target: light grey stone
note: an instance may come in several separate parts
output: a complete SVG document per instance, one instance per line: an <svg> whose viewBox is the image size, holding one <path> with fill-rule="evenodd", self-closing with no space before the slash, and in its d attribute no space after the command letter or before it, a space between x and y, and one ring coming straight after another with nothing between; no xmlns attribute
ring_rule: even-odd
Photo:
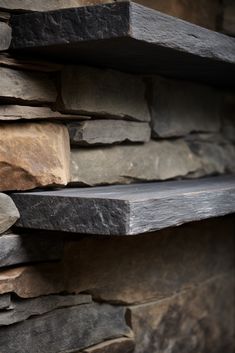
<svg viewBox="0 0 235 353"><path fill-rule="evenodd" d="M34 73L30 72L13 70L8 68L0 67L0 98L12 102L29 102L38 103L51 102L55 102L57 94L56 89L54 83L47 74L43 73Z"/></svg>
<svg viewBox="0 0 235 353"><path fill-rule="evenodd" d="M19 235L15 234L6 234L1 236L0 237L0 268L2 267L19 264L22 264L30 262L38 262L52 260L57 260L62 258L63 250L63 241L58 235L54 236L45 234L23 234Z"/></svg>
<svg viewBox="0 0 235 353"><path fill-rule="evenodd" d="M121 183L129 183L139 181L164 180L182 176L187 176L189 173L197 171L200 167L200 162L196 156L192 153L185 142L180 140L170 142L166 141L157 142L151 141L143 145L124 145L105 148L99 147L92 149L81 148L79 149L72 149L71 156L71 182L88 185L110 184Z"/></svg>
<svg viewBox="0 0 235 353"><path fill-rule="evenodd" d="M157 77L153 77L153 89L151 105L152 127L154 136L163 138L187 135L192 132L217 132L220 128L220 111L222 100L217 91L213 88L206 86L195 84L191 82L177 81L168 79L164 79Z"/></svg>
<svg viewBox="0 0 235 353"><path fill-rule="evenodd" d="M58 112L53 111L48 107L38 107L26 106L7 104L9 105L0 105L0 120L4 121L25 120L43 119L58 120L84 120L91 119L87 116L83 116L67 114L62 114Z"/></svg>
<svg viewBox="0 0 235 353"><path fill-rule="evenodd" d="M0 193L0 234L3 233L9 229L17 220L20 217L19 212L15 205L13 201L9 196L2 193Z"/></svg>
<svg viewBox="0 0 235 353"><path fill-rule="evenodd" d="M51 295L49 296L45 296L33 299L11 299L11 310L0 312L0 326L5 326L13 324L18 322L23 321L33 316L37 315L41 315L49 312L59 308L63 308L75 306L83 304L91 303L92 300L90 295L69 295L65 296L61 295Z"/></svg>
<svg viewBox="0 0 235 353"><path fill-rule="evenodd" d="M108 117L119 118L127 118L140 121L150 121L150 115L145 95L145 85L141 76L124 73L107 69L101 69L84 66L66 66L62 71L61 94L61 103L60 101L57 108L63 112L75 113L98 116L102 118Z"/></svg>
<svg viewBox="0 0 235 353"><path fill-rule="evenodd" d="M0 21L0 51L3 51L9 49L10 44L11 40L11 27L6 23Z"/></svg>
<svg viewBox="0 0 235 353"><path fill-rule="evenodd" d="M130 328L127 326L125 318L125 309L121 307L104 304L93 304L86 304L68 308L58 309L50 313L45 314L36 318L32 318L19 323L15 325L11 325L7 327L2 327L0 331L0 345L2 353L19 353L20 346L20 353L37 353L74 352L109 339L127 336L131 333Z"/></svg>
<svg viewBox="0 0 235 353"><path fill-rule="evenodd" d="M69 130L70 140L73 145L94 145L107 144L120 143L125 141L134 142L148 142L150 139L151 131L148 123L144 123L128 121L110 120L94 120L89 122L73 123L67 124L68 130Z"/></svg>

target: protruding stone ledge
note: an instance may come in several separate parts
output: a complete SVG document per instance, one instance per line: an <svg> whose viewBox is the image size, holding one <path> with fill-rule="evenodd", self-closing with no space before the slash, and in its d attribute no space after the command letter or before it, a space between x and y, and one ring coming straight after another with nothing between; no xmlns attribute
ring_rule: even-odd
<svg viewBox="0 0 235 353"><path fill-rule="evenodd" d="M152 231L193 221L225 215L235 212L235 176L216 177L194 180L163 182L90 188L75 188L53 191L13 193L12 197L20 211L21 217L17 224L20 227L92 234L102 234L119 235L138 234Z"/></svg>
<svg viewBox="0 0 235 353"><path fill-rule="evenodd" d="M118 2L116 3L61 10L43 13L35 13L13 16L11 23L13 28L12 50L36 55L41 54L48 57L76 63L83 63L119 69L125 71L130 71L161 74L180 78L206 81L218 85L229 85L234 86L235 68L234 39L219 33L211 31L161 13L137 4L126 2Z"/></svg>

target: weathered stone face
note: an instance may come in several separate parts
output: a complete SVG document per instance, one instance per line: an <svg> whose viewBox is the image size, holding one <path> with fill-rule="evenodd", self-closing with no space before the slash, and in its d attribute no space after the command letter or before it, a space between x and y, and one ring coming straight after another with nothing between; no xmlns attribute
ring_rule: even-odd
<svg viewBox="0 0 235 353"><path fill-rule="evenodd" d="M222 275L201 284L195 288L189 289L174 296L158 301L143 305L135 306L129 309L129 319L136 338L136 346L135 353L192 353L196 352L205 353L213 352L218 353L224 352L233 353L235 348L234 339L234 333L235 325L234 321L235 289L233 276L224 276Z"/></svg>
<svg viewBox="0 0 235 353"><path fill-rule="evenodd" d="M7 23L1 22L1 18L0 21L0 51L5 50L7 50L9 48L11 40L11 29L10 27Z"/></svg>
<svg viewBox="0 0 235 353"><path fill-rule="evenodd" d="M87 116L83 116L64 114L60 114L62 113L52 111L50 108L46 107L34 107L30 106L10 105L0 105L0 120L6 121L23 120L45 119L58 120L85 120L90 118Z"/></svg>
<svg viewBox="0 0 235 353"><path fill-rule="evenodd" d="M71 182L89 185L123 183L127 184L137 180L142 181L164 180L186 175L196 170L200 169L200 161L189 149L185 142L180 140L172 142L161 142L151 141L143 145L126 145L107 148L81 149L73 149L71 153Z"/></svg>
<svg viewBox="0 0 235 353"><path fill-rule="evenodd" d="M114 120L93 120L93 121L77 123L72 123L67 125L69 132L70 136L70 140L73 145L96 145L105 144L120 143L125 141L132 142L148 142L150 139L151 131L148 123L144 123L128 121Z"/></svg>
<svg viewBox="0 0 235 353"><path fill-rule="evenodd" d="M0 98L8 101L19 102L32 102L36 103L51 102L55 102L57 94L53 81L49 77L48 75L41 73L35 73L23 71L18 71L6 68L0 67L0 74L1 78L0 83Z"/></svg>
<svg viewBox="0 0 235 353"><path fill-rule="evenodd" d="M27 123L23 124L2 124L0 127L0 190L26 190L41 186L54 185L66 185L69 179L69 165L70 151L68 131L63 125L47 123Z"/></svg>
<svg viewBox="0 0 235 353"><path fill-rule="evenodd" d="M225 220L219 219L215 221L196 223L182 227L133 237L95 238L87 238L77 242L74 241L66 244L64 263L67 282L66 288L70 291L80 292L87 291L96 298L108 301L131 303L144 302L150 300L163 298L200 283L220 273L228 272L233 268L234 256L233 252L234 244L234 225L233 220Z"/></svg>
<svg viewBox="0 0 235 353"><path fill-rule="evenodd" d="M5 348L7 353L18 353L20 348L21 353L27 353L38 352L43 353L66 352L74 352L109 339L127 336L130 334L130 329L127 325L125 319L125 309L121 307L117 307L106 304L99 304L91 303L53 311L40 317L36 317L8 327L1 328L0 333L0 346Z"/></svg>
<svg viewBox="0 0 235 353"><path fill-rule="evenodd" d="M220 100L221 98L214 88L195 84L190 82L182 82L168 79L164 79L157 77L153 77L153 87L152 100L150 105L152 117L152 127L154 136L158 136L163 138L187 135L192 132L217 132L220 128Z"/></svg>
<svg viewBox="0 0 235 353"><path fill-rule="evenodd" d="M0 193L0 234L1 234L8 230L17 220L20 216L18 210L10 197L2 193Z"/></svg>
<svg viewBox="0 0 235 353"><path fill-rule="evenodd" d="M116 71L83 66L66 66L62 71L61 94L61 101L58 105L60 110L64 112L75 113L98 116L102 118L108 117L121 118L128 118L133 120L146 121L150 121L150 115L145 96L145 86L141 76L135 75L127 74Z"/></svg>

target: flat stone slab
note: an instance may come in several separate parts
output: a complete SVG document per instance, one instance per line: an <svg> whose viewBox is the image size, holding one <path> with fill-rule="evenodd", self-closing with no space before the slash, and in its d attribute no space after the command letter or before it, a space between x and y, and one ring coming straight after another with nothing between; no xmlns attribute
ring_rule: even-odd
<svg viewBox="0 0 235 353"><path fill-rule="evenodd" d="M21 353L36 353L75 352L109 339L121 337L130 335L131 331L126 322L125 317L125 308L103 304L90 303L73 307L58 309L44 315L26 320L17 324L6 327L1 327L0 334L0 347L4 348L4 353L19 353L19 346Z"/></svg>
<svg viewBox="0 0 235 353"><path fill-rule="evenodd" d="M52 295L48 296L43 296L38 298L32 299L11 299L11 309L6 311L0 312L0 326L7 326L19 322L26 320L32 316L45 314L56 309L70 307L79 305L84 304L91 303L92 300L90 295L69 295L65 296L61 295Z"/></svg>
<svg viewBox="0 0 235 353"><path fill-rule="evenodd" d="M62 258L63 250L63 241L58 236L54 237L50 237L46 234L38 235L34 236L33 234L7 234L0 236L0 268L3 267L31 262L38 262L52 260L57 260Z"/></svg>
<svg viewBox="0 0 235 353"><path fill-rule="evenodd" d="M53 191L13 193L12 197L21 213L21 219L16 223L20 227L90 234L128 235L148 232L193 221L229 214L235 212L235 176L224 176L193 180L163 182L90 188L75 188Z"/></svg>
<svg viewBox="0 0 235 353"><path fill-rule="evenodd" d="M96 145L107 144L120 143L125 141L132 142L149 142L151 133L150 127L148 123L141 123L128 121L110 120L105 120L95 120L87 122L75 123L71 123L67 124L68 129L70 137L70 141L72 145Z"/></svg>
<svg viewBox="0 0 235 353"><path fill-rule="evenodd" d="M51 58L59 58L68 62L83 63L90 65L109 67L131 72L158 73L167 76L199 80L219 85L234 86L235 70L235 40L229 37L186 22L134 3L124 2L120 2L112 4L107 4L69 9L64 9L52 12L23 14L12 18L11 23L13 30L12 50L36 55L41 54Z"/></svg>

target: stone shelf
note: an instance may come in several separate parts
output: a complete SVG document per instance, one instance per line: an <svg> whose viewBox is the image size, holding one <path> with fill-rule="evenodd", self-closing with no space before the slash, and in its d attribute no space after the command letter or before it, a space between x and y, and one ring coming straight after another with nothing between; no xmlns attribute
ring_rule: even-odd
<svg viewBox="0 0 235 353"><path fill-rule="evenodd" d="M231 37L197 26L134 3L124 2L116 2L118 3L76 8L40 13L38 12L12 16L13 38L11 47L15 54L34 55L40 55L52 59L74 63L83 63L90 65L109 67L125 71L147 73L158 73L166 76L197 80L219 85L234 86L235 78L235 39Z"/></svg>
<svg viewBox="0 0 235 353"><path fill-rule="evenodd" d="M144 233L203 219L225 215L235 212L235 176L224 176L193 180L160 182L89 188L70 188L51 191L45 191L14 193L11 195L22 216L16 225L20 227L91 234L110 235L127 235Z"/></svg>

